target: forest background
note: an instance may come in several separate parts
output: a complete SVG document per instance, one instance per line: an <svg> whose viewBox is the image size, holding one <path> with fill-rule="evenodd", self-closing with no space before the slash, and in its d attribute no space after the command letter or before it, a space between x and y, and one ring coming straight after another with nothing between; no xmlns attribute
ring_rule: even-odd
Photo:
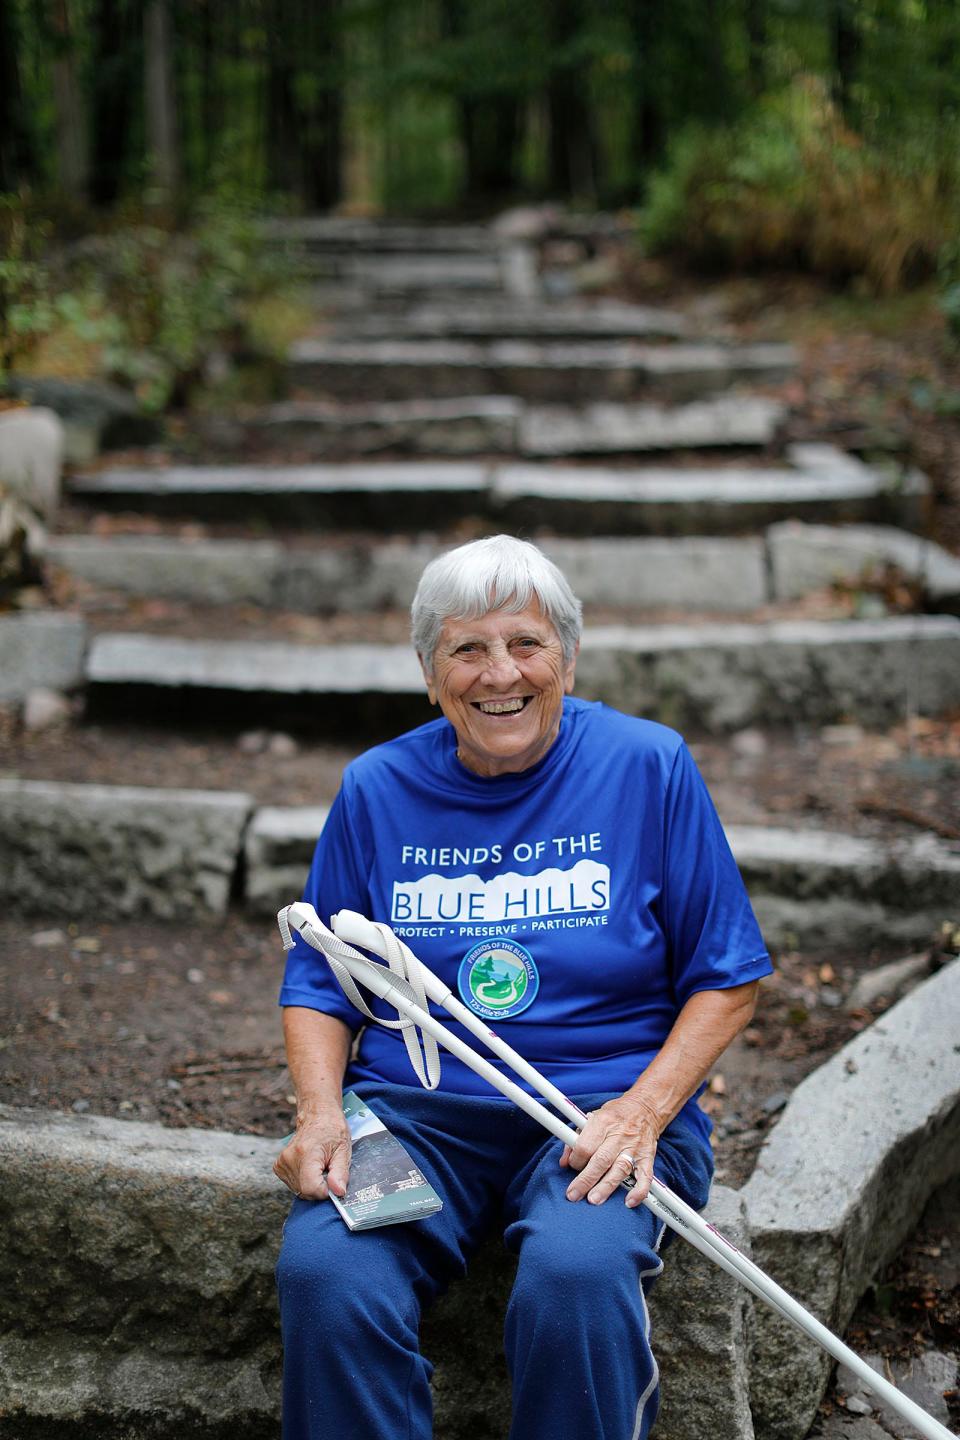
<svg viewBox="0 0 960 1440"><path fill-rule="evenodd" d="M933 285L948 323L960 334L960 8L954 0L510 0L0 0L0 374L15 367L61 371L91 363L129 384L150 409L177 403L212 339L269 348L286 342L282 304L264 321L263 296L283 287L253 223L257 215L338 209L349 214L489 215L506 205L547 199L581 209L626 208L635 219L638 251L704 272L802 271L855 294L888 296Z"/></svg>

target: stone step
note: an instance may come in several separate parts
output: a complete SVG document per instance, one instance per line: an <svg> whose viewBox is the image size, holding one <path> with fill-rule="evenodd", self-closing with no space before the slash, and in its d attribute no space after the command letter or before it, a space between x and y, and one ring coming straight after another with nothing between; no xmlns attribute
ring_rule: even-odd
<svg viewBox="0 0 960 1440"><path fill-rule="evenodd" d="M562 302L531 304L491 299L479 306L465 301L455 305L426 302L397 312L363 313L353 316L340 328L345 339L433 340L640 339L681 339L687 337L691 328L686 317L676 310L600 299L592 304Z"/></svg>
<svg viewBox="0 0 960 1440"><path fill-rule="evenodd" d="M288 368L292 384L344 400L361 393L374 393L385 399L412 399L425 394L440 398L484 393L514 394L531 401L624 401L643 394L683 403L743 382L777 383L788 377L797 363L793 346L778 344L699 344L647 345L626 341L570 341L496 340L485 343L462 340L331 340L307 338L296 342L289 351Z"/></svg>
<svg viewBox="0 0 960 1440"><path fill-rule="evenodd" d="M585 605L637 610L684 609L712 612L746 612L840 582L850 588L888 560L924 589L929 605L960 605L960 560L920 537L889 528L808 526L790 520L773 526L763 536L737 537L542 539L541 547L566 575ZM345 543L286 544L279 540L182 539L174 536L76 535L50 537L46 547L47 560L90 584L131 594L214 605L244 603L317 614L408 609L424 566L450 544L435 536L417 540L382 540L363 534Z"/></svg>
<svg viewBox="0 0 960 1440"><path fill-rule="evenodd" d="M0 703L21 700L32 690L42 688L60 691L70 690L82 683L84 672L84 657L87 640L87 629L81 617L68 613L32 613L26 612L0 616Z"/></svg>
<svg viewBox="0 0 960 1440"><path fill-rule="evenodd" d="M469 224L443 224L429 225L332 216L310 216L290 219L273 219L262 223L261 232L268 241L310 248L319 252L350 255L367 254L381 255L406 254L416 257L431 254L471 254L495 252L501 242L495 232L485 225Z"/></svg>
<svg viewBox="0 0 960 1440"><path fill-rule="evenodd" d="M635 714L643 714L693 733L722 733L755 724L790 725L854 719L872 726L893 723L908 713L936 714L960 704L960 619L948 616L911 616L870 621L739 623L687 626L606 626L585 630L578 667L577 692ZM366 724L389 734L428 714L418 660L408 645L311 645L280 642L211 641L131 633L101 633L90 642L85 675L97 713L120 703L129 714L142 702L158 714L166 694L176 716L187 711L191 695L206 706L218 697L240 723L245 700L295 723L331 730L339 724L360 731Z"/></svg>
<svg viewBox="0 0 960 1440"><path fill-rule="evenodd" d="M509 294L511 275L509 252L468 254L446 253L397 255L381 254L325 253L309 247L299 253L298 264L316 279L359 288L373 299L381 296L398 295L442 294L450 297L460 294Z"/></svg>
<svg viewBox="0 0 960 1440"><path fill-rule="evenodd" d="M582 406L526 405L517 397L483 395L452 398L342 403L328 400L291 400L229 418L211 417L196 423L196 434L209 451L247 454L253 449L281 450L300 458L321 459L380 453L467 456L490 454L518 454L533 458L573 455L632 454L646 451L762 447L772 443L787 410L783 404L767 397L730 393L688 404L632 403L599 403Z"/></svg>
<svg viewBox="0 0 960 1440"><path fill-rule="evenodd" d="M768 945L811 948L872 945L879 935L906 945L923 944L953 910L960 883L960 849L929 835L898 841L882 841L829 831L746 825L725 827ZM258 808L247 831L245 852L246 906L254 913L270 916L302 890L326 809L308 806Z"/></svg>
<svg viewBox="0 0 960 1440"><path fill-rule="evenodd" d="M208 919L226 914L253 804L247 795L231 792L37 782L0 779L0 899L4 913L69 918L79 915L134 919Z"/></svg>
<svg viewBox="0 0 960 1440"><path fill-rule="evenodd" d="M549 527L578 534L699 534L756 529L784 518L851 521L879 519L920 527L928 485L917 472L891 478L828 445L789 446L786 465L776 467L606 468L527 464L446 462L379 462L289 466L185 466L142 469L121 468L73 477L69 495L101 509L148 508L155 513L226 519L263 519L330 528L346 526L392 529L435 529L471 515L507 529ZM785 587L795 585L795 566L806 565L818 576L824 572L821 546L819 569L785 532L778 546Z"/></svg>
<svg viewBox="0 0 960 1440"><path fill-rule="evenodd" d="M954 959L799 1084L761 1152L756 1169L741 1193L747 1205L755 1261L837 1333L843 1332L866 1288L897 1254L934 1191L960 1172L960 1060L956 1021L960 1008L960 961ZM757 1434L781 1440L803 1440L816 1415L833 1364L822 1349L765 1306L758 1306L750 1389ZM872 1425L876 1434L915 1434L898 1417L891 1432Z"/></svg>
<svg viewBox="0 0 960 1440"><path fill-rule="evenodd" d="M5 1440L100 1437L273 1440L280 1434L280 1338L273 1274L290 1196L272 1172L278 1139L4 1106L0 1108L0 1178L9 1243L0 1250L0 1294L7 1298L0 1349L0 1430ZM673 1275L657 1286L656 1323L664 1341L669 1382L659 1434L671 1440L709 1433L684 1426L687 1410L725 1440L748 1440L746 1390L748 1330L744 1293L728 1276L690 1253L670 1258ZM509 1428L509 1388L503 1371L502 1320L517 1265L496 1235L471 1260L468 1278L456 1282L424 1319L423 1349L433 1371L435 1440L491 1440ZM750 1250L746 1221L736 1192L715 1185L704 1217L740 1249ZM709 1413L702 1379L709 1365Z"/></svg>

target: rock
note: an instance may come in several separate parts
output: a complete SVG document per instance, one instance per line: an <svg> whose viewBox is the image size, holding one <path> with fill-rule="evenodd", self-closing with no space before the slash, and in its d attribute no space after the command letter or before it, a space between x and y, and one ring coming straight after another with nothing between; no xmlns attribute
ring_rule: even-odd
<svg viewBox="0 0 960 1440"><path fill-rule="evenodd" d="M591 403L575 409L555 405L527 407L520 419L519 448L527 456L543 457L587 453L631 452L660 449L768 445L785 415L784 406L763 397L720 397L678 405Z"/></svg>
<svg viewBox="0 0 960 1440"><path fill-rule="evenodd" d="M161 428L158 421L143 414L131 393L115 385L99 381L73 381L51 378L13 376L6 384L12 393L55 412L64 424L64 459L75 464L88 463L105 449L152 444L160 438Z"/></svg>
<svg viewBox="0 0 960 1440"><path fill-rule="evenodd" d="M845 1003L848 1010L870 1008L881 996L891 1001L898 999L911 985L926 977L931 969L929 952L922 952L868 971L860 976L848 995Z"/></svg>
<svg viewBox="0 0 960 1440"><path fill-rule="evenodd" d="M922 943L954 907L960 876L960 859L954 847L929 835L893 842L815 829L789 830L779 827L729 826L726 832L768 943L797 943L798 936L804 945L869 944L878 932Z"/></svg>
<svg viewBox="0 0 960 1440"><path fill-rule="evenodd" d="M960 601L960 559L925 537L889 527L860 525L838 528L787 521L770 528L768 539L774 590L778 598L791 599L819 586L840 582L850 585L869 578L890 565L921 586L932 605L954 609Z"/></svg>
<svg viewBox="0 0 960 1440"><path fill-rule="evenodd" d="M764 755L767 749L767 738L764 732L758 729L752 728L737 732L731 736L730 745L735 754L748 758L758 758Z"/></svg>
<svg viewBox="0 0 960 1440"><path fill-rule="evenodd" d="M17 496L41 519L48 523L53 520L59 503L64 445L64 431L62 423L52 409L26 408L0 412L0 492Z"/></svg>
<svg viewBox="0 0 960 1440"><path fill-rule="evenodd" d="M235 1433L275 1440L279 1343L272 1271L288 1199L269 1169L277 1147L269 1140L82 1116L0 1109L0 1222L5 1240L0 1255L0 1410L0 1434L64 1433L160 1435L228 1432L201 1427L229 1422Z"/></svg>
<svg viewBox="0 0 960 1440"><path fill-rule="evenodd" d="M291 758L299 753L299 746L292 736L282 732L277 732L271 736L267 747L270 754L278 758Z"/></svg>
<svg viewBox="0 0 960 1440"><path fill-rule="evenodd" d="M859 1415L869 1415L873 1413L874 1407L867 1401L862 1399L858 1396L850 1396L844 1403L847 1410L851 1413Z"/></svg>
<svg viewBox="0 0 960 1440"><path fill-rule="evenodd" d="M0 616L0 701L22 701L34 690L68 691L82 684L87 631L84 621L77 614L36 612Z"/></svg>
<svg viewBox="0 0 960 1440"><path fill-rule="evenodd" d="M0 907L10 914L74 919L83 915L107 918L207 919L225 914L251 802L245 794L38 782L0 779Z"/></svg>
<svg viewBox="0 0 960 1440"><path fill-rule="evenodd" d="M960 1051L956 1043L956 1016L960 1008L960 960L932 977L800 1084L760 1153L755 1171L742 1193L749 1209L754 1260L836 1333L843 1332L863 1291L908 1235L932 1192L960 1171ZM811 1424L829 1375L830 1361L824 1352L765 1306L758 1306L751 1383L754 1423L761 1440L802 1440ZM811 1184L811 1176L829 1176L829 1182Z"/></svg>
<svg viewBox="0 0 960 1440"><path fill-rule="evenodd" d="M66 723L71 715L71 705L67 697L60 693L49 689L38 688L29 691L24 701L22 718L24 727L27 731L33 732L45 730Z"/></svg>
<svg viewBox="0 0 960 1440"><path fill-rule="evenodd" d="M753 1440L748 1377L753 1300L740 1284L681 1239L674 1239L667 1250L664 1275L655 1286L650 1299L651 1335L661 1374L661 1410L655 1431L659 1440L705 1440ZM740 1194L715 1184L704 1217L745 1254L751 1253L746 1207Z"/></svg>
<svg viewBox="0 0 960 1440"><path fill-rule="evenodd" d="M271 1173L276 1141L136 1122L0 1107L0 1437L90 1436L163 1440L182 1435L277 1440L280 1345L272 1274L289 1197ZM749 1308L747 1293L678 1240L668 1253L666 1278L653 1290L655 1345L663 1367L664 1409L657 1433L667 1440L709 1435L719 1440L752 1440L746 1397L744 1327ZM510 1391L501 1350L502 1317L517 1262L493 1236L471 1264L468 1278L453 1285L423 1321L423 1350L436 1365L433 1381L437 1440L492 1440L506 1431ZM740 1198L717 1186L707 1213L741 1244L747 1233ZM710 1428L693 1429L688 1402Z"/></svg>
<svg viewBox="0 0 960 1440"><path fill-rule="evenodd" d="M314 848L328 814L327 807L305 806L301 807L263 807L256 812L248 829L245 848L245 897L247 908L257 915L275 916L279 908L299 898L302 894Z"/></svg>

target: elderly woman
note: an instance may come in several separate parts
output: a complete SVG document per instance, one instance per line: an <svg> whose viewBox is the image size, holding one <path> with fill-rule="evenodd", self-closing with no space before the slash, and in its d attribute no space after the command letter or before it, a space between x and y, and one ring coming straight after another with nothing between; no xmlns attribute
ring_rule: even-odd
<svg viewBox="0 0 960 1440"><path fill-rule="evenodd" d="M366 753L348 767L317 849L305 894L323 919L345 907L391 924L434 971L552 1081L592 1114L571 1154L453 1057L446 1057L439 1092L418 1089L397 1032L369 1026L350 1058L359 1019L317 953L300 941L290 953L281 998L298 1127L274 1168L295 1195L277 1268L285 1354L284 1440L423 1440L431 1434L430 1365L417 1348L421 1310L460 1275L491 1225L499 1224L519 1266L504 1325L516 1440L638 1440L649 1433L658 1407L658 1371L650 1347L646 1292L662 1268L663 1225L641 1204L652 1172L698 1209L706 1203L712 1169L708 1119L694 1101L719 1055L752 1015L757 983L771 966L714 808L682 738L662 726L572 697L581 608L561 573L533 545L502 535L462 546L426 566L412 607L413 635L429 694L443 716ZM443 1198L443 1211L421 1221L350 1234L326 1197L346 1192L351 1147L340 1104L344 1076L403 1143ZM488 985L492 960L513 977L509 987ZM638 1182L624 1203L617 1187L632 1170Z"/></svg>

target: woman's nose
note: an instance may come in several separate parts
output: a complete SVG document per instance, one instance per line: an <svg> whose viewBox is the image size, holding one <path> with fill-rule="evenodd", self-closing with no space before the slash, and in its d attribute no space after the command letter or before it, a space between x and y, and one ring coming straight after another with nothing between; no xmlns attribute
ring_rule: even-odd
<svg viewBox="0 0 960 1440"><path fill-rule="evenodd" d="M511 684L519 677L521 673L512 654L506 645L493 646L488 650L483 672L484 683L502 686Z"/></svg>

